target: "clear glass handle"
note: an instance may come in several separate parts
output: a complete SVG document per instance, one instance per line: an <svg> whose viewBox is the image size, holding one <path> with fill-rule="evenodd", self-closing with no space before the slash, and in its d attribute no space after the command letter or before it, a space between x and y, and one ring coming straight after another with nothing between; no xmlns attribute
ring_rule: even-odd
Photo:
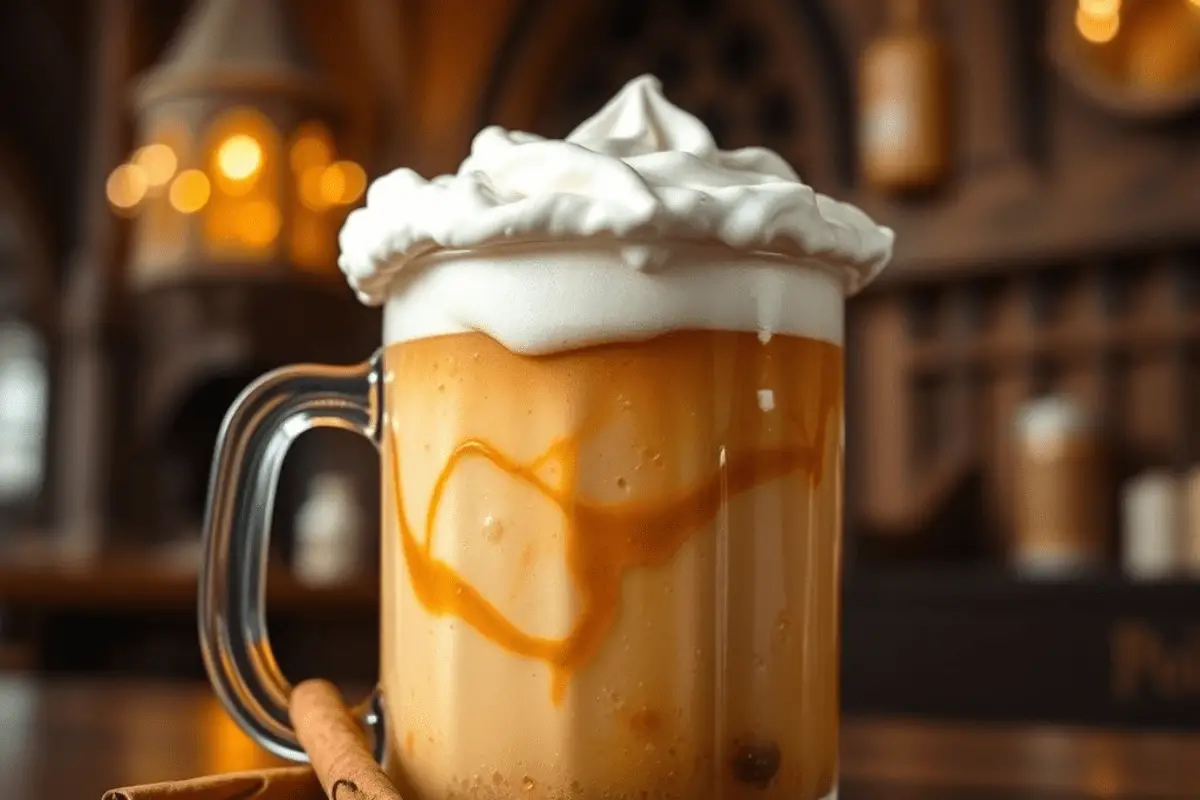
<svg viewBox="0 0 1200 800"><path fill-rule="evenodd" d="M331 427L356 432L377 444L382 410L382 354L377 352L370 361L351 367L304 365L286 367L267 374L248 387L232 405L223 423L216 446L204 530L204 554L199 583L199 631L204 661L212 684L228 712L249 735L274 754L297 761L308 760L289 723L287 703L291 688L274 659L265 624L265 585L269 532L278 478L288 448L298 435L315 427ZM375 758L381 758L385 740L377 690L354 710L365 726L373 732Z"/></svg>

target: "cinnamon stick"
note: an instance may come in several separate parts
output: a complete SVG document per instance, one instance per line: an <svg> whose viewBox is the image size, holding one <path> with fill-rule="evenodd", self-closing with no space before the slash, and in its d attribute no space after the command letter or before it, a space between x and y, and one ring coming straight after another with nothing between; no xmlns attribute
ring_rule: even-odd
<svg viewBox="0 0 1200 800"><path fill-rule="evenodd" d="M403 800L367 749L361 728L351 716L338 690L326 680L312 679L299 684L293 689L289 703L289 713L298 738L308 755L317 777L330 800Z"/></svg>
<svg viewBox="0 0 1200 800"><path fill-rule="evenodd" d="M202 777L113 789L103 794L103 800L321 800L324 794L313 770L306 766L267 769Z"/></svg>

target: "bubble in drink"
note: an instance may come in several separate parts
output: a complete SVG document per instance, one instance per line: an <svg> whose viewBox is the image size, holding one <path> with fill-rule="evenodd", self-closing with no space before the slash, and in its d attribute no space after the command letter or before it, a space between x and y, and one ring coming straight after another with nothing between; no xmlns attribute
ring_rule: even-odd
<svg viewBox="0 0 1200 800"><path fill-rule="evenodd" d="M767 788L778 771L781 763L781 755L778 745L772 742L760 744L745 744L736 746L732 764L732 773L737 781L762 789Z"/></svg>

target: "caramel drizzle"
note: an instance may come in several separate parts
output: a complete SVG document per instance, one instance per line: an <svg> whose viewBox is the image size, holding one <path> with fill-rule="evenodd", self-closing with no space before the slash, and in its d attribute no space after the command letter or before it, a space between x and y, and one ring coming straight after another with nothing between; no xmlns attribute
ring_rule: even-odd
<svg viewBox="0 0 1200 800"><path fill-rule="evenodd" d="M821 451L829 408L824 402L813 445L728 455L713 475L678 496L616 504L597 504L574 494L569 440L558 441L530 464L520 464L479 438L468 439L456 446L435 483L426 517L423 541L419 542L407 520L399 475L398 435L393 426L385 444L390 465L402 546L414 594L429 614L456 616L495 644L515 654L547 663L553 669L552 700L557 705L562 701L569 678L596 653L617 616L622 576L628 570L666 564L693 533L714 519L723 504L736 494L805 467L816 482L820 480ZM535 636L521 630L454 569L431 554L433 528L448 481L459 463L469 458L481 458L538 491L557 505L567 521L566 563L581 594L582 609L571 631L563 640ZM538 476L538 469L554 457L562 459L564 489L556 489Z"/></svg>

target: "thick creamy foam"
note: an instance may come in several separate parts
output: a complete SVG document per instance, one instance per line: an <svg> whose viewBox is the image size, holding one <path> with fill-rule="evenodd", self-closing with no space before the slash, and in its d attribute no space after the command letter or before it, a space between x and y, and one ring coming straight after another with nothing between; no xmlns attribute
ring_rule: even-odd
<svg viewBox="0 0 1200 800"><path fill-rule="evenodd" d="M556 349L561 317L568 315L576 332L570 340L612 341L673 327L672 318L693 320L713 308L712 296L757 297L764 306L780 285L799 292L799 284L781 277L789 271L802 275L815 263L840 275L839 296L860 289L884 268L891 255L893 234L854 207L816 193L776 154L760 147L721 151L701 121L664 100L658 80L646 75L629 83L610 103L561 142L491 126L479 133L458 172L428 181L404 168L376 180L368 192L366 206L351 214L341 232L339 264L363 302L389 305L388 318L413 313L423 318L422 334L521 329L516 346L534 353ZM540 257L519 273L529 286L464 308L463 293L478 294L476 286L511 287L516 270L509 256L478 257L517 246L549 244L599 254L586 269L569 257ZM814 303L788 304L774 315L781 324L765 333L794 331L812 323L804 318ZM726 255L706 258L700 267L678 254L700 244ZM628 304L647 312L597 315L589 309ZM700 327L719 327L730 313L722 312ZM421 278L431 272L451 272L455 278ZM443 330L430 324L438 315L448 322ZM420 289L420 303L404 298Z"/></svg>
<svg viewBox="0 0 1200 800"><path fill-rule="evenodd" d="M404 277L385 304L385 342L391 343L453 333L484 332L517 353L540 354L615 340L640 340L673 330L710 329L757 333L764 339L777 334L803 336L836 344L843 343L843 283L834 273L814 267L807 268L766 256L747 256L711 247L678 248L671 252L666 269L651 273L623 267L621 249L610 243L565 249L561 246L523 247L437 256L429 266Z"/></svg>

